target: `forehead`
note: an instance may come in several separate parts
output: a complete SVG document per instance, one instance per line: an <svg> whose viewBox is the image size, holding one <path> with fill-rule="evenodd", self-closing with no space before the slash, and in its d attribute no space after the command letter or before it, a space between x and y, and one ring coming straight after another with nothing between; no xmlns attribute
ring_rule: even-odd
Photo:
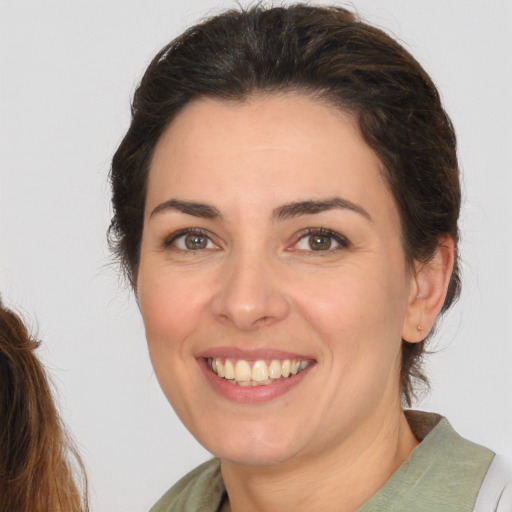
<svg viewBox="0 0 512 512"><path fill-rule="evenodd" d="M366 202L371 198L385 201L388 206L393 206L379 159L373 150L363 140L353 116L321 101L302 95L288 93L280 95L255 96L246 101L231 102L206 98L199 99L186 106L167 128L156 146L150 168L147 204L148 208L173 196L212 203L212 198L235 206L243 199L246 204L274 198L276 205L302 198L324 198L328 196L339 195L356 202Z"/></svg>

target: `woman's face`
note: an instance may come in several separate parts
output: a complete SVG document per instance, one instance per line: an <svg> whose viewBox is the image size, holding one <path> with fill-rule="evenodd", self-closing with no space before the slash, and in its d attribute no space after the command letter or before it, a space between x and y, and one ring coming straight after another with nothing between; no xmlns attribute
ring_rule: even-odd
<svg viewBox="0 0 512 512"><path fill-rule="evenodd" d="M401 338L410 303L417 289L402 248L399 215L374 153L362 139L351 116L303 95L258 96L242 103L202 99L187 106L165 131L155 150L150 168L140 261L137 278L137 295L145 326L151 359L162 389L185 425L209 451L222 458L243 464L273 464L338 448L354 435L364 443L391 413L400 409L399 384Z"/></svg>

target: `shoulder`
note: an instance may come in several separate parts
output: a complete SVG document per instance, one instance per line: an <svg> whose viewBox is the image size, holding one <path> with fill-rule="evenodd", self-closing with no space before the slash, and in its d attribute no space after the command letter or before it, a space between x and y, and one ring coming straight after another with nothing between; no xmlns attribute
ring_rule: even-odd
<svg viewBox="0 0 512 512"><path fill-rule="evenodd" d="M150 512L193 512L197 511L206 512L216 512L224 495L225 490L220 469L220 461L217 459L213 459L202 464L186 475L181 479L163 495L159 501L152 507Z"/></svg>

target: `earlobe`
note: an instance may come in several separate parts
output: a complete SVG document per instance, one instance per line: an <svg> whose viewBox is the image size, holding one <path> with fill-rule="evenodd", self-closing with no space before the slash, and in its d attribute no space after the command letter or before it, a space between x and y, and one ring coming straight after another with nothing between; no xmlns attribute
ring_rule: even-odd
<svg viewBox="0 0 512 512"><path fill-rule="evenodd" d="M411 291L402 333L402 339L412 343L420 342L429 334L444 303L453 270L455 258L455 245L451 236L447 235L440 238L436 252L430 260L424 263L416 262L411 284Z"/></svg>

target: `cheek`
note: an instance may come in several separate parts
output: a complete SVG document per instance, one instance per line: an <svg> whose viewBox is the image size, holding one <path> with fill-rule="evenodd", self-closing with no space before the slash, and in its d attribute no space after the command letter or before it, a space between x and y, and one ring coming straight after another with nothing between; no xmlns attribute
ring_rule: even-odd
<svg viewBox="0 0 512 512"><path fill-rule="evenodd" d="M406 294L403 293L403 283L398 279L394 282L384 278L386 272L375 273L367 271L344 270L338 274L332 273L320 279L315 276L310 279L302 279L294 291L295 301L304 316L311 322L325 327L330 330L338 328L343 331L354 328L356 332L362 333L368 331L384 333L389 328L396 325L395 333L401 332L399 326L405 305Z"/></svg>
<svg viewBox="0 0 512 512"><path fill-rule="evenodd" d="M200 322L201 318L205 311L208 299L204 292L207 288L201 280L189 274L180 276L175 274L166 273L165 269L160 272L144 272L143 268L138 280L138 299L146 331L146 335L150 351L159 350L179 350L182 341L190 335Z"/></svg>
<svg viewBox="0 0 512 512"><path fill-rule="evenodd" d="M401 345L401 335L405 305L402 281L398 278L391 280L383 276L391 275L383 270L379 272L371 272L366 266L366 270L353 268L338 275L334 273L322 280L314 279L303 281L295 290L295 302L301 314L320 336L320 341L327 350L327 357L331 362L333 370L344 376L356 373L363 379L367 379L372 372L385 372L395 365ZM393 276L399 275L394 271Z"/></svg>
<svg viewBox="0 0 512 512"><path fill-rule="evenodd" d="M166 269L155 270L141 268L138 281L138 300L145 327L150 358L157 378L164 393L174 409L187 425L191 421L190 404L200 391L192 374L197 368L189 341L197 328L205 309L205 298L198 290L205 289L191 276L180 277L166 273Z"/></svg>

